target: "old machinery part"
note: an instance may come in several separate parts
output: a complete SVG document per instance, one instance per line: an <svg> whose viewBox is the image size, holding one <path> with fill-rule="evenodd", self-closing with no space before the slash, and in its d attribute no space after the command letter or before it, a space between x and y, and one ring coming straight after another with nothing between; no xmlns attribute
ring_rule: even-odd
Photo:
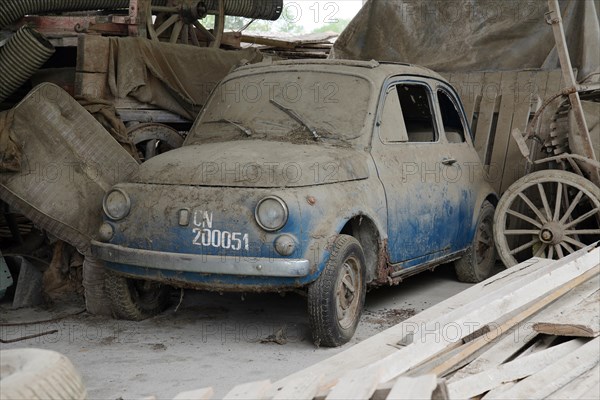
<svg viewBox="0 0 600 400"><path fill-rule="evenodd" d="M75 11L85 11L107 9L128 9L130 5L130 0L3 0L0 4L0 29L5 28L26 15ZM224 13L228 15L258 19L277 20L281 14L284 5L282 0L224 0ZM207 0L201 4L203 10L207 13L214 13L218 8L218 0ZM164 7L172 3L165 0L152 0L153 6Z"/></svg>
<svg viewBox="0 0 600 400"><path fill-rule="evenodd" d="M148 160L156 155L181 147L184 141L184 137L175 129L167 125L156 123L143 123L131 126L128 130L128 137L135 146L138 151L140 158L143 162Z"/></svg>
<svg viewBox="0 0 600 400"><path fill-rule="evenodd" d="M574 173L560 170L541 170L528 175L515 182L504 194L497 207L494 226L494 238L499 256L508 268L532 257L559 259L600 239L600 188L590 181Z"/></svg>
<svg viewBox="0 0 600 400"><path fill-rule="evenodd" d="M55 50L51 43L42 35L29 27L25 26L17 31L0 49L0 84L0 102L3 101L22 85L54 54Z"/></svg>

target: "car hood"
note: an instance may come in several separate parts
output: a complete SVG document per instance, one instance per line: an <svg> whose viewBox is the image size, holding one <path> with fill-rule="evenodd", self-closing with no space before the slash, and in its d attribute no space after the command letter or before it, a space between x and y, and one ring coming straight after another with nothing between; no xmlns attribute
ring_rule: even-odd
<svg viewBox="0 0 600 400"><path fill-rule="evenodd" d="M270 188L275 187L298 187L364 179L368 177L368 154L355 149L329 145L324 143L312 144L295 144L287 142L278 142L259 140L245 140L241 141L211 143L186 146L155 157L140 166L139 183L185 185Z"/></svg>

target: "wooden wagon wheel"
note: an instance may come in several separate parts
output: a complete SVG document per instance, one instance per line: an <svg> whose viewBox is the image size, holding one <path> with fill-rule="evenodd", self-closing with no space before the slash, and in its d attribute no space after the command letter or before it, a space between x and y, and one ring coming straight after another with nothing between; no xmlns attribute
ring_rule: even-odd
<svg viewBox="0 0 600 400"><path fill-rule="evenodd" d="M220 47L221 42L223 35L225 19L224 6L224 0L218 0L218 10L205 10L203 6L203 2L199 0L172 0L168 6L151 6L151 11L147 13L147 28L150 39L158 41L162 38L172 43L177 43L188 44L198 46L208 42L210 47L216 48ZM214 14L215 18L212 32L202 25L200 20L208 14ZM156 18L153 22L153 14Z"/></svg>
<svg viewBox="0 0 600 400"><path fill-rule="evenodd" d="M499 203L495 214L494 237L499 255L506 266L510 267L532 257L559 259L600 239L600 189L590 181L576 174L560 170L546 170L532 173L515 182L505 193Z"/></svg>

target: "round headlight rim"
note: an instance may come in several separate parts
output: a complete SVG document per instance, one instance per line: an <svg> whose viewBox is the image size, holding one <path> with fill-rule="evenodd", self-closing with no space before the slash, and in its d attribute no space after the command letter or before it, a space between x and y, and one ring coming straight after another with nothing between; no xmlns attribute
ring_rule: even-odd
<svg viewBox="0 0 600 400"><path fill-rule="evenodd" d="M255 208L255 220L260 227L264 230L268 232L275 232L281 229L287 224L289 216L289 212L288 207L284 200L277 196L271 195L261 199L257 204ZM274 200L279 203L282 207L284 211L284 216L282 224L276 228L271 228L264 226L260 219L258 214L260 206L267 200Z"/></svg>
<svg viewBox="0 0 600 400"><path fill-rule="evenodd" d="M123 189L117 188L113 188L108 191L105 195L103 199L102 206L104 213L108 218L114 221L119 221L127 217L131 210L131 200L129 196ZM107 200L110 194L114 193L112 192L117 192L121 194L125 198L127 210L123 216L119 217L115 217L108 212L107 205Z"/></svg>

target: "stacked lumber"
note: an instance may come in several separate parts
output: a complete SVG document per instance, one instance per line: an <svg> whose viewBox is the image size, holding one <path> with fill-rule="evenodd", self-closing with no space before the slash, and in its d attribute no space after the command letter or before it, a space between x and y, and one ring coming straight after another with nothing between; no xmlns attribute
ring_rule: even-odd
<svg viewBox="0 0 600 400"><path fill-rule="evenodd" d="M242 35L240 40L245 43L259 48L261 52L286 59L312 59L319 58L323 59L327 58L333 46L333 44L338 35L335 33L326 33L322 34L312 34L293 37L273 37Z"/></svg>
<svg viewBox="0 0 600 400"><path fill-rule="evenodd" d="M247 383L235 387L226 395L226 399L466 399L474 398L493 399L585 399L598 398L600 393L600 340L599 333L600 247L595 244L559 260L534 258L509 269L446 300L417 315L330 358L273 383L269 380ZM213 391L209 388L182 396L177 398L209 399Z"/></svg>

